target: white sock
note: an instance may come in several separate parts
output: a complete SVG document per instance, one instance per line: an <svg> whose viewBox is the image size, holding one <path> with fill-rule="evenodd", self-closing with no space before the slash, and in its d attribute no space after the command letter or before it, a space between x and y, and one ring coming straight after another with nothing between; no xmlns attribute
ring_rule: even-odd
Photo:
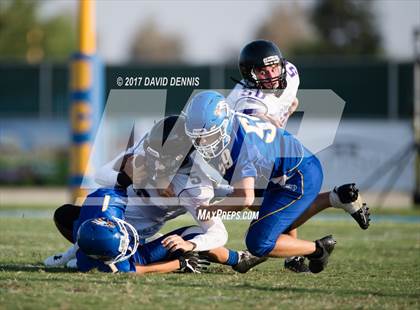
<svg viewBox="0 0 420 310"><path fill-rule="evenodd" d="M63 256L67 258L68 260L72 259L76 257L76 253L79 248L77 244L77 243L73 245L67 249L67 251L63 253Z"/></svg>
<svg viewBox="0 0 420 310"><path fill-rule="evenodd" d="M362 204L361 202L360 195L359 196L357 200L351 203L342 203L339 198L337 193L333 190L331 190L329 195L329 199L331 206L335 208L339 208L344 210L350 214L352 214L355 212L359 210Z"/></svg>
<svg viewBox="0 0 420 310"><path fill-rule="evenodd" d="M78 259L74 258L70 260L69 260L66 265L67 268L71 269L75 269L79 268L77 266L77 260Z"/></svg>
<svg viewBox="0 0 420 310"><path fill-rule="evenodd" d="M292 256L290 257L286 257L285 260L287 262L293 261L296 257L297 256Z"/></svg>

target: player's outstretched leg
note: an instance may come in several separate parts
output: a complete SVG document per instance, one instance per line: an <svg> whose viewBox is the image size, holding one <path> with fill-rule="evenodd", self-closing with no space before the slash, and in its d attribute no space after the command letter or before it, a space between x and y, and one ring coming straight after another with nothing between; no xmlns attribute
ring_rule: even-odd
<svg viewBox="0 0 420 310"><path fill-rule="evenodd" d="M294 256L290 257L286 257L284 261L284 268L287 270L297 273L305 273L310 272L308 266L305 261L305 257L303 256ZM293 229L288 232L288 234L292 237L297 239L297 229Z"/></svg>
<svg viewBox="0 0 420 310"><path fill-rule="evenodd" d="M264 262L269 258L265 257L258 257L253 255L247 250L242 251L238 251L230 249L224 247L220 247L205 252L201 252L209 261L229 266L231 266L234 271L241 273L246 273L252 268Z"/></svg>
<svg viewBox="0 0 420 310"><path fill-rule="evenodd" d="M335 208L340 208L344 210L352 216L356 221L362 229L368 229L370 222L370 216L369 209L365 203L363 203L360 195L359 190L353 182L349 184L345 184L334 188L334 190L330 192L329 198L331 205Z"/></svg>
<svg viewBox="0 0 420 310"><path fill-rule="evenodd" d="M333 250L336 243L331 234L321 239L315 240L316 247L316 251L311 254L306 256L309 260L309 268L312 273L318 273L322 271L327 265L329 257Z"/></svg>
<svg viewBox="0 0 420 310"><path fill-rule="evenodd" d="M269 258L265 257L258 257L253 255L247 250L243 251L238 251L239 257L239 261L237 264L232 266L232 269L240 273L245 273L247 272L254 267L264 262Z"/></svg>

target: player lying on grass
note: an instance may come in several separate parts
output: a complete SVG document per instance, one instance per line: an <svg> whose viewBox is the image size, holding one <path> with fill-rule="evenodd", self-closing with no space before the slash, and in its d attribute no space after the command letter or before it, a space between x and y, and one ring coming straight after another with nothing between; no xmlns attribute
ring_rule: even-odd
<svg viewBox="0 0 420 310"><path fill-rule="evenodd" d="M258 118L234 112L229 108L223 96L215 91L204 91L193 97L186 108L186 133L192 140L194 146L212 168L218 170L221 176L234 187L233 196L238 198L240 202L236 201L236 205L205 206L201 209L211 212L220 209L227 211L237 211L254 205L254 188L264 189L262 204L259 208L259 218L251 222L246 238L247 249L254 255L260 257L280 257L303 256L309 259L309 270L314 273L321 272L325 267L336 242L330 235L314 242L297 239L287 234L291 229L295 229L317 213L333 205L342 208L351 214L357 214L356 219L359 223L369 223L369 213L358 198L352 186L346 186L350 198L348 202L340 201L337 193L330 193L331 197L336 197L338 201L332 200L324 204L313 204L319 193L323 177L320 161L294 137L286 131Z"/></svg>
<svg viewBox="0 0 420 310"><path fill-rule="evenodd" d="M249 43L242 49L239 58L239 68L243 79L237 83L226 99L230 108L238 112L254 116L269 121L277 127L284 129L290 116L294 113L298 106L297 93L300 81L298 71L295 65L285 59L277 46L272 42L264 40L257 40ZM295 272L305 272L309 271L308 267L303 256L293 256L285 259L284 267ZM330 198L333 199L333 204L340 204L337 196L332 193L320 193L313 203L320 206L330 206ZM357 189L352 186L346 186L342 187L337 187L338 194L343 202L348 202L352 200L351 196L357 196ZM365 216L359 216L359 214L354 214L359 224L363 229L367 228L368 223ZM292 229L287 232L292 237L297 238L297 229ZM263 190L255 190L255 197L262 197ZM362 212L367 212L366 208L361 208Z"/></svg>
<svg viewBox="0 0 420 310"><path fill-rule="evenodd" d="M190 158L183 153L188 152L192 146L184 131L183 117L178 124L178 117L172 115L157 123L147 135L133 147L129 149L98 171L96 181L107 188L111 188L115 185L119 190L128 191L127 204L124 200L121 206L125 211L125 220L135 227L142 240L154 236L167 221L187 212L192 215L200 226L194 228L196 234L192 239L188 240L177 234L168 235L166 239L160 239L165 247L175 250L201 252L211 250L209 254L215 262L232 266L236 271L245 272L264 259L254 257L244 250L239 252L221 247L227 242L228 235L221 219L216 217L208 221L199 221L196 217L196 208L203 204L207 204L213 196L213 189L211 181L199 170L194 169ZM55 211L54 220L59 231L71 242L75 241L74 221L80 217L80 211L90 206L81 208L71 205L64 205ZM54 255L46 259L45 265L51 267L64 265L72 259L77 251L77 247L71 247L67 252ZM157 188L160 180L169 179L172 174L171 190ZM175 203L169 206L162 204L161 196L175 196ZM104 216L99 213L89 215L96 218ZM133 186L133 180L137 185L136 190Z"/></svg>
<svg viewBox="0 0 420 310"><path fill-rule="evenodd" d="M124 220L124 216L127 197L125 190L115 189L99 189L87 197L81 209L79 218L75 221L73 229L73 237L77 245L76 258L70 262L75 263L79 271L85 272L95 269L104 272L134 272L138 274L151 273L164 273L178 270L198 273L209 264L206 260L200 258L198 253L177 251L172 248L165 247L164 240L172 235L178 235L187 240L192 239L198 235L197 226L183 227L173 231L168 234L148 243L140 244L139 236L135 228Z"/></svg>

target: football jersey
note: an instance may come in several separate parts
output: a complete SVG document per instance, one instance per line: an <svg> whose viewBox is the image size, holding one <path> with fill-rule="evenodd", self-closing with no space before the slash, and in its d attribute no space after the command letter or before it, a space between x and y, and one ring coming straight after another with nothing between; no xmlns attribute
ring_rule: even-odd
<svg viewBox="0 0 420 310"><path fill-rule="evenodd" d="M211 166L218 170L225 180L232 185L236 182L246 177L254 177L256 180L256 188L265 189L269 181L283 184L293 175L304 160L312 155L295 137L282 128L278 128L269 122L263 121L255 117L236 112L233 116L230 132L231 141L228 147L219 156L208 161Z"/></svg>
<svg viewBox="0 0 420 310"><path fill-rule="evenodd" d="M73 224L73 236L74 240L77 240L77 233L80 226L84 221L95 218L102 217L111 218L115 217L120 219L124 219L124 215L127 198L125 191L114 189L99 189L89 195L88 195L81 210L79 217ZM91 258L85 254L80 249L76 252L77 264L78 270L85 272L96 268L103 272L112 272L111 268L100 260L96 260ZM116 269L120 272L135 272L135 265L138 263L133 256L128 259L115 264Z"/></svg>
<svg viewBox="0 0 420 310"><path fill-rule="evenodd" d="M174 176L171 182L175 197L171 198L161 197L158 192L153 186L153 184L147 184L144 189L138 190L134 190L131 185L128 189L128 203L125 215L127 221L135 227L141 238L148 238L152 236L160 230L166 221L173 219L185 213L191 208L195 208L198 206L208 204L213 197L213 190L212 183L203 172L194 165L188 168L184 167ZM190 195L193 190L195 196L188 199L184 197ZM193 209L190 213L194 214Z"/></svg>
<svg viewBox="0 0 420 310"><path fill-rule="evenodd" d="M208 221L199 221L196 217L196 208L202 205L207 205L214 196L213 183L200 168L200 161L192 160L190 156L197 156L189 154L188 160L185 160L175 176L171 177L171 182L175 197L171 198L161 197L158 192L153 183L143 185L141 189L136 189L131 186L127 187L128 203L126 208L125 217L126 221L133 225L136 229L141 239L146 239L152 237L162 228L166 221L173 219L188 212L192 215L202 229L202 233L190 240L196 244L195 251L204 251L224 245L223 238L227 233L223 224L220 218L215 217ZM113 186L115 185L118 172L115 171L115 164L121 158L127 154L144 155L143 143L141 139L134 146L100 169L100 178L95 178L104 186ZM231 192L231 189L226 187L221 190L218 189L218 195L225 195Z"/></svg>
<svg viewBox="0 0 420 310"><path fill-rule="evenodd" d="M238 112L250 115L261 114L266 114L287 121L288 115L288 111L293 101L296 97L300 81L298 72L295 66L291 62L286 62L286 74L287 87L278 95L271 90L253 89L246 87L246 83L243 79L241 83L237 83L226 99L230 108Z"/></svg>
<svg viewBox="0 0 420 310"><path fill-rule="evenodd" d="M196 220L203 232L189 241L196 243L195 251L205 251L222 246L226 241L227 233L221 218L215 217L207 221L201 221L196 216L197 207L209 204L214 195L213 182L201 168L200 164L203 159L194 152L186 154L186 158L174 176L170 177L171 185L175 195L173 198L161 197L158 192L152 180L148 180L149 184L143 184L136 188L132 186L127 187L128 201L125 214L125 220L135 227L141 239L150 238L158 232L166 222L188 212ZM100 185L107 187L114 187L117 181L121 160L127 156L138 155L145 156L143 144L144 136L130 148L105 165L96 172L95 179ZM232 188L220 184L215 188L219 199L232 192Z"/></svg>

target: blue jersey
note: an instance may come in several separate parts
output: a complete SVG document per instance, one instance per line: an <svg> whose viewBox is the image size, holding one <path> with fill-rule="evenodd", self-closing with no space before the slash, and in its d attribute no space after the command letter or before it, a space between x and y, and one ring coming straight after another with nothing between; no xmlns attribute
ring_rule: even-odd
<svg viewBox="0 0 420 310"><path fill-rule="evenodd" d="M235 113L229 130L231 140L228 147L216 158L210 159L209 164L219 171L225 180L232 184L246 177L254 177L256 180L256 188L265 188L270 180L275 182L281 179L286 180L292 176L300 165L304 162L306 158L312 155L296 138L285 130L277 127L270 123L257 118L240 113Z"/></svg>
<svg viewBox="0 0 420 310"><path fill-rule="evenodd" d="M74 240L77 240L77 233L81 224L87 220L100 217L105 217L110 218L115 217L120 219L124 219L125 207L126 209L127 196L125 190L111 189L99 189L89 195L88 195L81 210L79 218L74 222L73 229L73 236ZM86 255L79 249L76 254L78 270L85 272L96 268L101 271L106 272L111 272L110 267L102 262L91 258ZM135 255L126 260L115 264L115 265L119 272L135 272L135 266L137 262Z"/></svg>
<svg viewBox="0 0 420 310"><path fill-rule="evenodd" d="M77 233L79 228L84 221L95 218L102 217L124 219L127 197L125 190L113 189L99 189L87 196L81 210L79 218L73 223L73 232L74 240L77 240ZM169 233L151 242L140 245L132 256L125 260L115 264L116 269L120 272L136 272L136 265L144 265L175 258L181 253L170 253L162 244L163 239L170 235L175 234L182 236L186 240L190 240L198 234L194 232L188 232L188 227L183 227ZM77 266L80 271L86 272L93 269L97 269L103 272L112 272L111 268L99 260L93 259L86 255L79 249L76 254L77 262Z"/></svg>

